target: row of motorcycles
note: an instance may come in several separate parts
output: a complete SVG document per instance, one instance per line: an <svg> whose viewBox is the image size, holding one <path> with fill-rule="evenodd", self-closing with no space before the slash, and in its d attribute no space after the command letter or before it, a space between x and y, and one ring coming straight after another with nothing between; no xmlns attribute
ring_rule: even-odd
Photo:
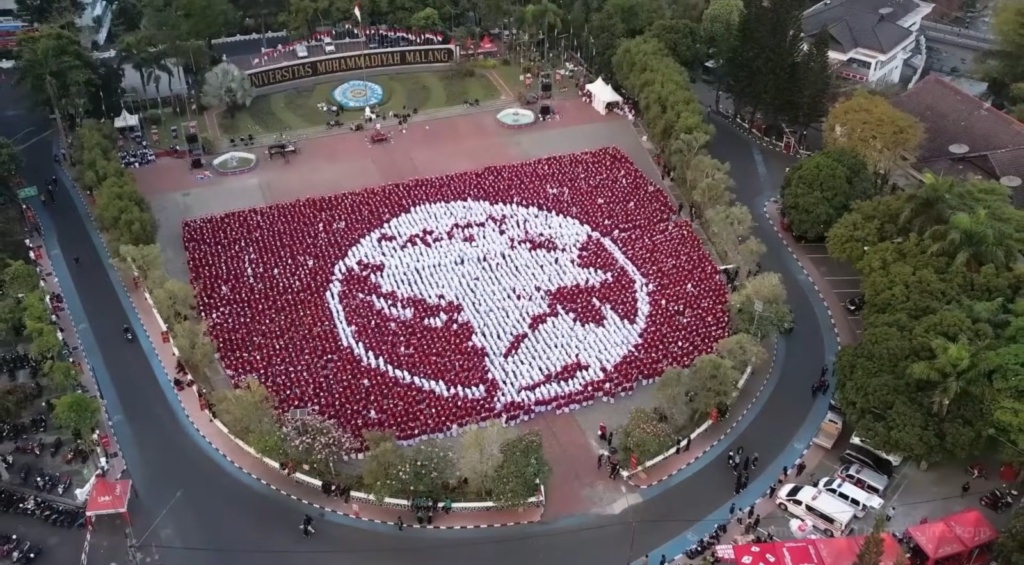
<svg viewBox="0 0 1024 565"><path fill-rule="evenodd" d="M17 352L9 352L0 355L0 373L6 374L11 382L17 381L17 372L21 370L28 369L32 370L33 378L36 378L41 365L40 361L36 359L27 353Z"/></svg>
<svg viewBox="0 0 1024 565"><path fill-rule="evenodd" d="M0 559L10 559L13 564L27 564L31 563L42 554L42 547L20 538L16 535L0 534Z"/></svg>
<svg viewBox="0 0 1024 565"><path fill-rule="evenodd" d="M32 517L43 521L57 527L70 528L75 527L81 530L85 525L85 512L84 508L73 507L49 501L35 495L31 495L0 488L0 511L6 513Z"/></svg>
<svg viewBox="0 0 1024 565"><path fill-rule="evenodd" d="M718 563L719 559L713 550L716 545L718 545L722 537L726 533L729 523L718 524L713 532L707 536L699 540L685 551L686 558L692 561L703 557L710 552L709 559L711 563Z"/></svg>
<svg viewBox="0 0 1024 565"><path fill-rule="evenodd" d="M46 415L41 414L31 418L24 422L20 422L0 421L0 443L7 441L19 441L27 438L29 434L37 434L46 432L48 428L48 419Z"/></svg>
<svg viewBox="0 0 1024 565"><path fill-rule="evenodd" d="M19 470L19 478L23 486L33 486L37 492L48 494L64 495L70 488L72 484L72 479L71 475L66 475L62 476L58 474L41 470L35 471L31 466L26 463L21 466Z"/></svg>
<svg viewBox="0 0 1024 565"><path fill-rule="evenodd" d="M980 497L979 501L981 506L1000 514L1012 508L1015 502L1020 499L1020 494L1017 490L1004 485L1003 487L994 489ZM975 479L988 480L988 475L983 465L975 463L967 466L966 470L971 479Z"/></svg>

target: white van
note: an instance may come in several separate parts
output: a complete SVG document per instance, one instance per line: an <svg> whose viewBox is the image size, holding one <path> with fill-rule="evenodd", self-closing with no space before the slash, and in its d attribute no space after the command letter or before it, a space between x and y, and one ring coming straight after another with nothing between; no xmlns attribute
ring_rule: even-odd
<svg viewBox="0 0 1024 565"><path fill-rule="evenodd" d="M304 59L308 57L309 53L307 47L301 43L297 43L294 48L296 56L300 59Z"/></svg>
<svg viewBox="0 0 1024 565"><path fill-rule="evenodd" d="M786 484L779 488L776 495L776 502L780 509L809 522L827 537L841 537L846 535L850 528L851 523L858 513L856 509L830 494L814 486L795 484Z"/></svg>
<svg viewBox="0 0 1024 565"><path fill-rule="evenodd" d="M850 443L861 446L890 461L894 468L900 466L903 461L903 456L888 454L872 447L867 441L855 434L850 438Z"/></svg>
<svg viewBox="0 0 1024 565"><path fill-rule="evenodd" d="M852 484L858 488L872 494L879 496L883 495L889 484L889 479L873 470L859 464L847 464L839 468L836 473L836 477Z"/></svg>
<svg viewBox="0 0 1024 565"><path fill-rule="evenodd" d="M336 47L334 43L331 39L325 39L323 42L323 47L326 54L333 54L337 51Z"/></svg>
<svg viewBox="0 0 1024 565"><path fill-rule="evenodd" d="M868 510L878 510L883 506L884 500L878 496L867 492L841 479L827 477L820 480L817 486L825 492L839 499L845 503L855 508L857 512L857 517L863 517Z"/></svg>

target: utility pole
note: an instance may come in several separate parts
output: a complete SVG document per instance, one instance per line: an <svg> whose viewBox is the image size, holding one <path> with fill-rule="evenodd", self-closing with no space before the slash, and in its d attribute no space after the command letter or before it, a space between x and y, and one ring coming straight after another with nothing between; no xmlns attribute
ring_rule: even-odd
<svg viewBox="0 0 1024 565"><path fill-rule="evenodd" d="M135 539L134 532L130 520L128 522L128 526L125 531L125 537L127 545L127 557L130 565L141 565L141 560L139 550L139 546L148 536L162 519L173 504L180 496L184 490L179 490L150 527L138 540Z"/></svg>

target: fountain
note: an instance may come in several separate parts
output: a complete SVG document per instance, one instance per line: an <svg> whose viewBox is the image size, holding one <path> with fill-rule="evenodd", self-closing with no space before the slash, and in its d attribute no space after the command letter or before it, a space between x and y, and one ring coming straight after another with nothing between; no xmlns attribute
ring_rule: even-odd
<svg viewBox="0 0 1024 565"><path fill-rule="evenodd" d="M254 154L237 151L231 151L213 159L211 163L214 169L218 172L225 175L241 174L252 170L256 167L258 160Z"/></svg>
<svg viewBox="0 0 1024 565"><path fill-rule="evenodd" d="M384 90L379 84L362 80L352 80L344 83L332 91L332 98L336 104L346 110L353 110L380 105L384 99Z"/></svg>
<svg viewBox="0 0 1024 565"><path fill-rule="evenodd" d="M533 111L522 108L511 108L500 111L496 117L499 122L506 127L515 129L525 127L537 123L537 116Z"/></svg>

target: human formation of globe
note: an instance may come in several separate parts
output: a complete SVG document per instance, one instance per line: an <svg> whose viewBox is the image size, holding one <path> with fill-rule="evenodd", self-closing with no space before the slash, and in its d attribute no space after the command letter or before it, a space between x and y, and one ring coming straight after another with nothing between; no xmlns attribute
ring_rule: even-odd
<svg viewBox="0 0 1024 565"><path fill-rule="evenodd" d="M346 110L353 109L360 109L365 107L379 105L383 101L384 95L384 91L382 86L376 83L362 80L354 80L346 82L335 88L332 92L332 97L337 104Z"/></svg>
<svg viewBox="0 0 1024 565"><path fill-rule="evenodd" d="M675 219L671 201L617 149L606 149L417 180L351 193L302 200L185 221L183 236L197 301L226 371L235 381L256 376L276 398L278 409L315 408L358 437L366 430L392 429L401 440L446 434L457 428L497 417L514 423L550 409L570 409L631 391L637 384L657 378L667 366L687 366L728 334L727 294L714 264L687 222Z"/></svg>

